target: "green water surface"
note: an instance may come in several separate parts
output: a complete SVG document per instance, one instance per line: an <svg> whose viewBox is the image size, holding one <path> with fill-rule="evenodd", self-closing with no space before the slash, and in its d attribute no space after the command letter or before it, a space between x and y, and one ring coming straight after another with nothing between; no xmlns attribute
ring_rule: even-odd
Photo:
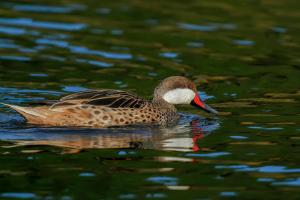
<svg viewBox="0 0 300 200"><path fill-rule="evenodd" d="M26 106L31 102L59 98L67 94L88 89L105 88L120 89L134 92L150 100L154 87L164 78L174 75L186 76L195 82L203 99L221 113L215 118L188 106L180 106L181 119L176 126L167 128L153 127L128 127L109 129L49 128L26 125L20 115L4 106L0 106L0 199L59 199L63 200L108 199L191 199L300 199L300 108L299 104L300 94L300 2L293 0L245 0L241 1L223 0L190 0L186 1L172 0L155 1L127 0L110 1L82 0L14 0L0 2L0 102Z"/></svg>

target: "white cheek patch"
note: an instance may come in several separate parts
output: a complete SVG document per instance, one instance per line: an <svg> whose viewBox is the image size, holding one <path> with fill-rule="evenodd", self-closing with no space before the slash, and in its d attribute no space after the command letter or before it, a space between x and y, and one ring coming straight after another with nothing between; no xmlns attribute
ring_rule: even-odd
<svg viewBox="0 0 300 200"><path fill-rule="evenodd" d="M171 90L164 94L163 97L164 100L171 104L190 104L193 99L194 99L195 95L194 91L190 90L192 89L182 88L176 88L178 89Z"/></svg>

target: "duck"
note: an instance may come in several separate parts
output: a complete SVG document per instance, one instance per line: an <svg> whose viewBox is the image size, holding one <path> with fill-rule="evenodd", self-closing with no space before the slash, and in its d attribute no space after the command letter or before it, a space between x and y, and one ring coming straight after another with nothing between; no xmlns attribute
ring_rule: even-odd
<svg viewBox="0 0 300 200"><path fill-rule="evenodd" d="M101 128L131 125L156 125L167 126L176 123L180 117L175 106L181 104L189 104L212 114L218 114L217 111L206 104L201 99L194 83L186 77L180 76L171 76L162 80L154 90L153 99L149 100L144 99L130 92L112 89L100 89L84 91L68 95L48 105L23 107L18 105L4 104L22 115L29 124L47 126L70 127L97 127Z"/></svg>

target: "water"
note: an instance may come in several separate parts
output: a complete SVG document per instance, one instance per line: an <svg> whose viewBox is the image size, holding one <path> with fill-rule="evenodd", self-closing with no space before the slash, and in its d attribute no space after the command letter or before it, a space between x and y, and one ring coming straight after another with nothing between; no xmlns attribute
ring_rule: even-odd
<svg viewBox="0 0 300 200"><path fill-rule="evenodd" d="M42 127L27 125L17 113L0 105L0 199L204 199L234 198L245 199L299 199L300 160L299 155L300 128L299 123L300 100L299 79L300 75L299 44L300 40L298 24L300 3L290 0L282 2L264 1L192 1L186 4L179 1L98 1L53 1L0 1L0 102L27 105L33 101L57 99L70 93L99 88L130 90L146 98L151 98L153 89L160 80L170 75L185 75L195 82L203 99L220 112L220 116L214 117L188 106L180 106L181 119L177 125L167 128L140 126L107 129Z"/></svg>

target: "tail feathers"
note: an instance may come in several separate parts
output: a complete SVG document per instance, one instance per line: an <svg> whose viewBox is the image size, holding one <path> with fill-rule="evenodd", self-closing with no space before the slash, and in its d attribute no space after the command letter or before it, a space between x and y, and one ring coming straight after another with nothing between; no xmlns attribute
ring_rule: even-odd
<svg viewBox="0 0 300 200"><path fill-rule="evenodd" d="M9 107L13 109L22 115L27 119L38 118L46 118L46 117L43 113L39 112L38 111L37 109L30 107L24 107L13 105L2 103L0 104L2 104Z"/></svg>

